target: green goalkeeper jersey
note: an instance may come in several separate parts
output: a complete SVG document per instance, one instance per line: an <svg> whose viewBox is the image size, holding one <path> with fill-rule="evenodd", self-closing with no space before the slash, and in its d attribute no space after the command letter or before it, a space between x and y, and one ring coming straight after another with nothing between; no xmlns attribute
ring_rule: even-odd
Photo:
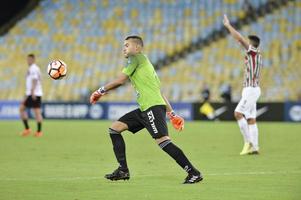
<svg viewBox="0 0 301 200"><path fill-rule="evenodd" d="M140 53L129 57L127 63L126 67L121 71L130 78L131 82L137 93L137 101L140 107L140 111L144 111L153 106L158 105L166 105L166 104L161 94L160 85L160 81L155 71L153 66L145 54Z"/></svg>

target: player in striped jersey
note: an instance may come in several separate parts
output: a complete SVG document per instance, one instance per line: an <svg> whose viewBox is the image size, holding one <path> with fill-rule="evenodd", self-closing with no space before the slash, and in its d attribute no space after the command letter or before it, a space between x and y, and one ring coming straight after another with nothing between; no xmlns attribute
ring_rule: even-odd
<svg viewBox="0 0 301 200"><path fill-rule="evenodd" d="M256 122L256 103L261 93L259 85L259 81L260 71L262 67L262 59L261 54L258 48L260 43L259 37L252 35L248 35L248 40L233 28L228 19L225 14L223 22L225 26L229 31L234 38L245 48L246 52L245 59L244 82L243 86L242 97L235 110L234 115L238 123L239 127L244 139L244 145L240 155L255 154L259 154L258 135L258 130Z"/></svg>

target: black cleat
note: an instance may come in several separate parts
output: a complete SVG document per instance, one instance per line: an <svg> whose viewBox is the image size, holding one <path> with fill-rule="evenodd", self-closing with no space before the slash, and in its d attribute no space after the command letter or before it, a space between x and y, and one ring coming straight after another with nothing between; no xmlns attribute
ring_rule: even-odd
<svg viewBox="0 0 301 200"><path fill-rule="evenodd" d="M121 180L129 180L130 178L130 174L128 169L125 169L117 168L115 171L110 174L107 174L106 173L105 178L113 181L114 179L114 181Z"/></svg>
<svg viewBox="0 0 301 200"><path fill-rule="evenodd" d="M193 184L199 182L203 180L203 175L202 177L201 173L197 173L199 174L188 174L188 175L185 179L183 183L184 184Z"/></svg>

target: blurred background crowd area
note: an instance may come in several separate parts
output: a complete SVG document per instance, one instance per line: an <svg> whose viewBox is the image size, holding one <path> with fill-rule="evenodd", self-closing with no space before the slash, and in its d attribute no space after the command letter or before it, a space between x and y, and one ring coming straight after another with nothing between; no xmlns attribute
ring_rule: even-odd
<svg viewBox="0 0 301 200"><path fill-rule="evenodd" d="M25 77L27 69L26 55L33 52L37 58L37 63L41 68L44 93L43 100L48 101L87 101L88 97L92 91L118 76L125 64L122 52L123 41L126 36L135 34L143 37L145 45L144 51L156 68L161 81L163 93L173 102L190 102L202 100L209 90L211 101L220 102L225 100L238 101L241 95L244 67L244 51L228 33L223 26L222 20L225 13L244 36L255 34L261 38L260 50L263 56L263 66L260 83L262 91L261 101L269 102L301 100L301 70L300 66L301 50L301 1L254 0L216 0L212 1L198 0L94 0L67 0L63 1L53 0L43 0L38 2L26 16L22 18L6 32L0 36L0 99L7 100L19 100L23 98L25 87ZM61 59L68 64L68 73L65 79L57 81L51 80L48 76L46 70L48 63L54 59ZM122 87L106 96L105 101L134 101L136 97L134 89L128 83L126 87Z"/></svg>

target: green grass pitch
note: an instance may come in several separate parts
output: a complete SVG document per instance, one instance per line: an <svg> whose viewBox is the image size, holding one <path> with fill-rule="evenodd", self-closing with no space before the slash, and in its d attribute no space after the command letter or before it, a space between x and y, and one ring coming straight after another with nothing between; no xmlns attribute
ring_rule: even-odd
<svg viewBox="0 0 301 200"><path fill-rule="evenodd" d="M22 129L21 121L0 121L0 200L87 200L91 199L104 200L143 200L147 199L188 200L210 199L235 200L247 199L256 200L301 200L301 123L259 123L261 154L257 156L238 156L242 146L242 139L237 126L235 122L187 122L183 133L178 133L170 127L170 135L175 143L182 148L189 158L204 174L204 181L194 185L185 185L181 184L186 175L181 168L158 147L155 142L145 130L135 135L128 133L124 133L131 176L129 181L112 182L103 178L104 174L113 171L117 166L107 131L110 121L44 121L43 130L45 135L41 138L35 138L31 136L24 138L17 135ZM31 120L30 125L35 129L35 123Z"/></svg>

